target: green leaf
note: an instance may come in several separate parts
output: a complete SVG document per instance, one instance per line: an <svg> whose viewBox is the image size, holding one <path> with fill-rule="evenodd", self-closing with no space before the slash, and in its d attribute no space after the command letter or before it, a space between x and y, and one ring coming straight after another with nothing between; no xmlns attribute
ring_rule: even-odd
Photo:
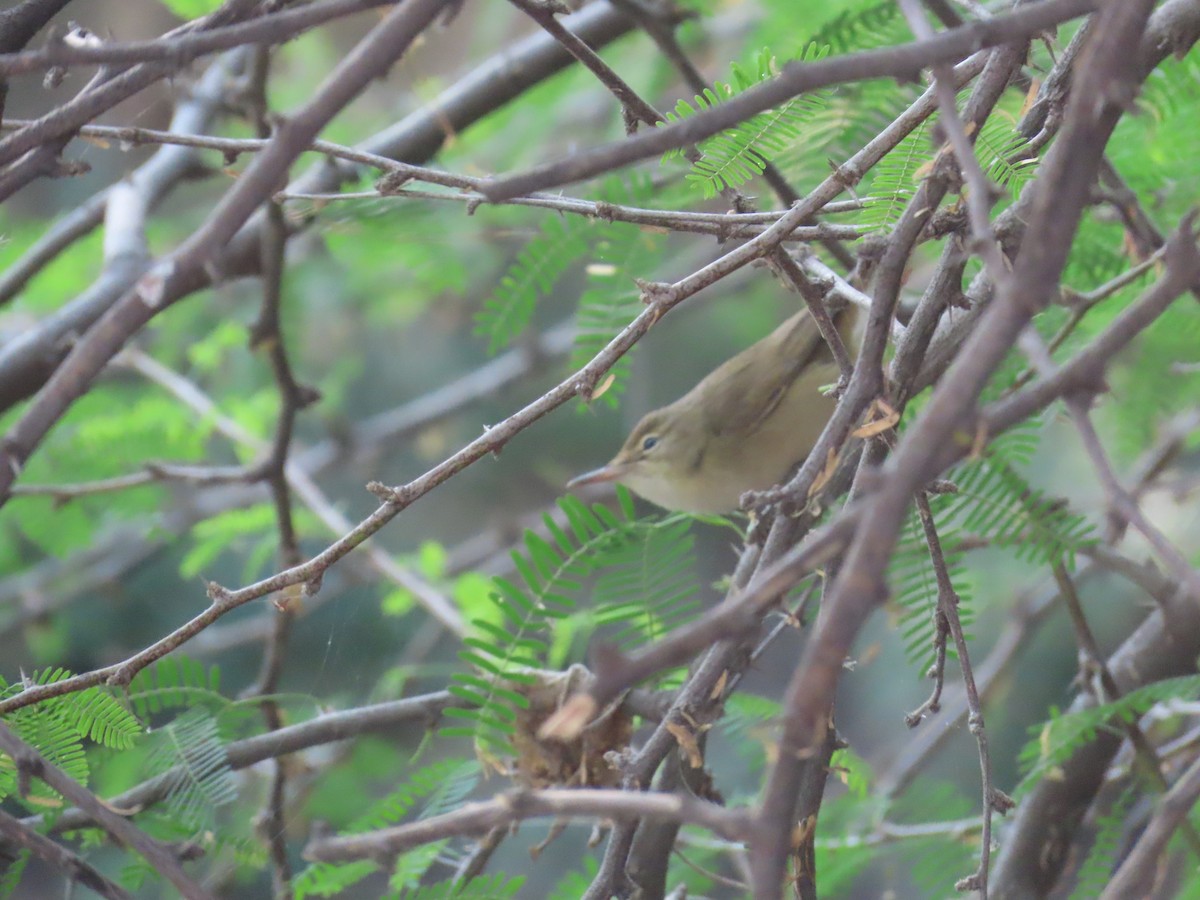
<svg viewBox="0 0 1200 900"><path fill-rule="evenodd" d="M587 247L583 236L588 222L578 217L552 217L544 219L539 236L522 248L477 317L475 333L488 338L488 352L493 354L509 343L526 328L532 316L538 298L549 294L567 270L585 254Z"/></svg>
<svg viewBox="0 0 1200 900"><path fill-rule="evenodd" d="M162 0L163 4L176 15L183 19L189 20L194 19L212 12L221 6L221 0Z"/></svg>
<svg viewBox="0 0 1200 900"><path fill-rule="evenodd" d="M600 503L590 507L571 495L559 499L559 506L571 529L565 532L549 515L544 518L551 541L529 530L524 537L522 550L511 553L522 584L497 576L493 581L493 600L501 612L502 619L473 621L473 632L464 638L459 657L477 672L455 674L450 691L465 704L446 711L447 717L476 722L475 739L503 748L518 711L530 705L523 693L505 685L536 685L538 677L529 671L557 661L579 629L578 609L587 597L591 621L612 630L619 644L628 647L659 636L687 619L694 611L697 586L693 580L691 519L675 516L633 519L633 506L626 492L618 515ZM462 736L462 728L453 726L442 734Z"/></svg>

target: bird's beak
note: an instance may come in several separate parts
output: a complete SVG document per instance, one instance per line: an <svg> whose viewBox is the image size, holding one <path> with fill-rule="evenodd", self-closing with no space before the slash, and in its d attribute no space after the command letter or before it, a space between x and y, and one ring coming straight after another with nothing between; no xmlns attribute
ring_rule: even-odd
<svg viewBox="0 0 1200 900"><path fill-rule="evenodd" d="M616 481L624 472L624 467L611 463L600 468L582 474L570 480L566 486L569 490L589 485Z"/></svg>

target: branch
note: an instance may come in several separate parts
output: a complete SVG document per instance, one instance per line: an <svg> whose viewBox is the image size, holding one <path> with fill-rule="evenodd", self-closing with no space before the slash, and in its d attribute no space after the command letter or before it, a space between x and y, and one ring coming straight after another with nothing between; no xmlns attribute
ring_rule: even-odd
<svg viewBox="0 0 1200 900"><path fill-rule="evenodd" d="M308 748L345 740L364 734L382 732L399 728L422 730L436 722L445 708L458 701L448 692L442 691L404 699L322 714L307 721L230 743L225 748L225 758L231 770L241 770L267 760L282 757ZM103 802L106 806L116 809L145 809L165 799L177 783L179 773L172 769ZM88 809L76 807L64 811L50 822L51 833L63 833L95 825L96 821ZM25 821L30 828L44 824L38 816Z"/></svg>
<svg viewBox="0 0 1200 900"><path fill-rule="evenodd" d="M1134 846L1102 893L1101 900L1119 900L1127 897L1148 896L1155 883L1158 863L1175 831L1188 825L1188 819L1200 795L1200 759L1196 759L1162 798L1153 816Z"/></svg>
<svg viewBox="0 0 1200 900"><path fill-rule="evenodd" d="M4 723L0 721L0 749L9 755L17 771L19 784L24 784L29 777L36 777L83 810L118 843L128 846L145 858L150 865L173 885L188 900L213 900L213 896L190 879L184 872L180 863L166 848L106 806L93 794L43 757L36 749L22 740Z"/></svg>
<svg viewBox="0 0 1200 900"><path fill-rule="evenodd" d="M24 848L57 869L61 869L68 878L110 900L131 900L131 895L121 887L108 879L90 864L61 845L36 832L6 812L0 810L0 836L11 846Z"/></svg>
<svg viewBox="0 0 1200 900"><path fill-rule="evenodd" d="M501 200L588 178L678 148L698 142L797 95L831 85L876 78L914 79L923 68L939 63L953 63L981 49L1028 38L1041 31L1095 9L1096 0L1044 0L1011 13L968 24L922 41L808 63L789 63L775 79L753 87L735 97L697 115L621 142L576 153L566 160L537 167L526 173L495 179L485 192L491 200Z"/></svg>
<svg viewBox="0 0 1200 900"><path fill-rule="evenodd" d="M0 305L12 300L34 276L57 258L59 254L101 223L108 196L108 189L97 193L49 227L19 259L0 274ZM223 102L228 80L241 70L247 55L240 50L226 56L209 67L170 117L169 133L182 141L189 135L206 130ZM186 151L172 149L159 151L135 170L128 180L142 195L146 210L153 210L168 191L193 171L194 156ZM61 355L51 352L62 336L46 335L47 323L42 323L35 328L36 338L20 337L0 348L0 406L7 408L18 398L31 395L49 376L53 369L38 373L36 385L13 397L13 383L29 377L25 372L31 364L27 362L14 373L14 347L37 343L39 355L50 356L57 366ZM71 316L71 330L84 331L113 300L91 312L91 306L75 304L50 319L57 320L65 316ZM97 126L85 125L79 132L85 134ZM79 305L90 312L80 315ZM14 120L5 120L4 125L11 125ZM22 127L31 123L23 120Z"/></svg>
<svg viewBox="0 0 1200 900"><path fill-rule="evenodd" d="M762 843L752 847L756 892L765 899L779 896L790 823L777 817L791 812L784 799L793 796L802 756L819 744L828 726L828 712L846 655L864 622L887 594L883 575L912 494L940 472L946 458L973 444L972 435L961 430L985 385L1033 314L1044 306L1062 270L1108 136L1125 110L1124 102L1141 76L1132 48L1137 46L1152 8L1150 0L1103 7L1088 55L1069 103L1065 127L1042 166L1035 184L1032 217L1011 277L998 289L996 298L938 386L923 415L906 431L876 493L869 496L870 514L863 517L789 687L779 757L768 782L763 812Z"/></svg>
<svg viewBox="0 0 1200 900"><path fill-rule="evenodd" d="M678 821L708 828L720 836L732 839L744 837L747 821L744 813L684 795L628 792L616 789L548 789L539 791L514 790L487 801L466 804L452 812L365 834L311 839L304 852L305 859L323 862L341 862L369 858L385 864L402 852L443 838L486 834L491 829L542 816L561 818L589 817L622 820L641 818L656 821Z"/></svg>
<svg viewBox="0 0 1200 900"><path fill-rule="evenodd" d="M540 32L487 60L431 102L364 143L362 149L370 153L411 161L429 159L451 134L455 134L565 67L572 60L552 38ZM194 284L162 284L161 308L221 279L259 274L263 218L255 217L226 245L219 247L219 255L203 271L194 273ZM594 3L569 19L572 30L596 46L611 42L633 27L629 20L604 3ZM141 271L119 278L104 278L63 310L64 314L83 313L85 322L74 331L82 331L133 287ZM53 369L45 369L42 357L21 360L8 372L0 365L0 389L13 383L22 386L14 397L0 391L0 410L6 410L41 387ZM357 175L340 167L319 164L288 187L299 192L330 190ZM51 339L42 339L46 348L59 346ZM52 356L56 368L60 357L56 351ZM84 310L97 309L89 317Z"/></svg>
<svg viewBox="0 0 1200 900"><path fill-rule="evenodd" d="M28 410L7 435L0 450L0 500L6 499L14 477L50 428L89 387L94 378L123 344L165 306L167 296L185 289L193 289L205 280L205 270L260 204L270 196L292 162L316 136L324 125L371 81L383 74L440 12L448 0L408 0L387 16L328 76L311 101L280 125L270 147L255 159L200 228L169 257L155 266L97 322L96 326L78 342Z"/></svg>
<svg viewBox="0 0 1200 900"><path fill-rule="evenodd" d="M52 42L37 50L0 54L0 75L17 75L50 68L96 64L106 65L140 63L157 61L170 63L173 68L180 68L202 56L248 44L267 46L290 41L302 32L340 18L379 7L393 4L396 0L324 0L292 9L276 9L245 22L201 32L168 34L148 40L79 45Z"/></svg>

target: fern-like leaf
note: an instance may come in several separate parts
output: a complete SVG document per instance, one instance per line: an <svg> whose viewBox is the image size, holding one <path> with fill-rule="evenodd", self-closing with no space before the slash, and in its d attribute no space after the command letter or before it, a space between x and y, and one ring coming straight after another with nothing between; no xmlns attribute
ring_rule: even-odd
<svg viewBox="0 0 1200 900"><path fill-rule="evenodd" d="M981 166L991 181L1008 191L1012 200L1017 200L1026 184L1030 183L1036 172L1038 159L1029 152L1027 139L1002 117L996 116L988 119L980 130L976 140L976 152Z"/></svg>
<svg viewBox="0 0 1200 900"><path fill-rule="evenodd" d="M964 530L983 537L995 546L1012 550L1017 559L1036 565L1043 565L1062 558L1073 567L1075 553L1095 542L1094 526L1083 516L1072 512L1065 503L1034 488L1006 461L1003 442L997 442L985 456L958 466L949 475L959 489L949 512Z"/></svg>
<svg viewBox="0 0 1200 900"><path fill-rule="evenodd" d="M933 157L933 151L926 138L926 126L922 125L906 137L874 167L872 181L862 197L866 207L859 223L864 227L882 230L894 226L915 190L919 173Z"/></svg>
<svg viewBox="0 0 1200 900"><path fill-rule="evenodd" d="M107 688L95 687L46 700L36 706L36 715L55 715L78 734L104 746L119 750L129 749L143 730L141 723ZM55 683L71 677L73 673L60 667L35 673L30 680L35 684L44 685ZM6 686L0 678L0 698L19 693L20 686Z"/></svg>
<svg viewBox="0 0 1200 900"><path fill-rule="evenodd" d="M811 43L827 48L834 54L840 54L896 44L907 39L910 35L907 25L901 16L899 6L889 0L871 0L855 8L844 10L826 21L810 39Z"/></svg>
<svg viewBox="0 0 1200 900"><path fill-rule="evenodd" d="M612 223L605 226L602 237L590 250L591 261L585 270L588 286L581 295L576 316L577 328L569 364L573 371L579 369L593 358L645 308L635 279L653 268L662 244L662 236L627 223ZM654 192L646 176L635 176L627 180L612 178L606 180L601 192L604 201L629 206L645 205ZM626 352L609 370L606 389L593 398L615 408L625 387L633 356L632 352ZM586 409L588 404L581 401L580 409Z"/></svg>
<svg viewBox="0 0 1200 900"><path fill-rule="evenodd" d="M538 297L549 293L569 268L585 255L587 246L584 235L589 224L580 217L546 217L537 237L522 248L506 273L500 278L497 288L485 303L477 319L476 333L488 338L488 353L495 353L522 332L531 319Z"/></svg>
<svg viewBox="0 0 1200 900"><path fill-rule="evenodd" d="M31 855L29 850L18 850L8 861L0 861L0 900L12 896L20 882Z"/></svg>
<svg viewBox="0 0 1200 900"><path fill-rule="evenodd" d="M699 147L701 158L696 161L687 177L707 199L728 188L736 188L763 172L768 162L801 140L811 119L826 106L828 92L817 92L794 97L777 107L754 116L725 131L702 142ZM733 64L731 83L717 82L713 87L694 97L694 103L682 99L667 117L667 122L677 121L694 115L779 74L770 51L764 50L757 54L748 68ZM804 48L793 62L810 62L822 58L828 49L812 42Z"/></svg>
<svg viewBox="0 0 1200 900"><path fill-rule="evenodd" d="M420 806L420 818L436 815L458 804L478 782L479 765L475 760L447 759L425 766L411 775L403 785L374 804L371 809L353 821L342 833L359 834L397 824ZM309 897L328 897L338 895L379 868L375 861L359 860L345 864L314 863L293 878L292 887L297 900ZM432 856L420 851L399 857L393 878L394 886L400 891L422 876L437 856L436 849ZM432 846L441 847L441 842Z"/></svg>
<svg viewBox="0 0 1200 900"><path fill-rule="evenodd" d="M192 708L169 724L152 733L152 744L147 760L148 775L162 775L166 785L166 805L173 819L194 833L213 828L216 809L234 801L237 796L237 787L216 722L208 712L201 708Z"/></svg>
<svg viewBox="0 0 1200 900"><path fill-rule="evenodd" d="M641 640L686 617L693 589L686 587L691 536L677 518L634 520L632 502L627 491L620 489L621 507L618 514L599 504L590 507L570 495L558 501L567 523L563 528L549 516L543 517L548 539L527 531L522 552L512 553L519 579L494 578L492 595L501 623L476 619L473 633L465 639L460 658L476 671L455 674L449 689L463 704L446 710L446 716L464 723L441 729L446 736L471 736L476 742L507 750L519 710L528 709L528 701L517 687L537 683L529 670L543 667L557 630L570 627L586 585L594 580L605 624L629 626L620 633L626 642Z"/></svg>
<svg viewBox="0 0 1200 900"><path fill-rule="evenodd" d="M1083 864L1079 867L1075 887L1070 896L1070 900L1086 900L1099 897L1112 878L1117 862L1120 842L1128 828L1128 816L1138 793L1131 784L1121 792L1107 811L1097 818L1095 835Z"/></svg>
<svg viewBox="0 0 1200 900"><path fill-rule="evenodd" d="M434 884L418 886L395 893L387 894L389 900L504 900L511 897L516 897L526 880L524 876L510 876L502 873L490 876L478 876L465 883L458 880L443 881Z"/></svg>
<svg viewBox="0 0 1200 900"><path fill-rule="evenodd" d="M1025 793L1038 778L1045 776L1052 777L1055 770L1066 762L1078 749L1092 740L1100 729L1114 727L1120 723L1132 723L1153 706L1171 699L1183 699L1193 703L1200 692L1200 676L1194 675L1166 679L1141 687L1112 702L1065 713L1053 711L1048 721L1031 729L1032 738L1021 751L1018 758L1025 775L1016 792L1018 797Z"/></svg>
<svg viewBox="0 0 1200 900"><path fill-rule="evenodd" d="M231 702L220 693L220 673L217 667L206 667L197 661L181 656L167 656L137 674L129 685L129 700L138 716L145 718L160 712L202 705L213 710L221 710Z"/></svg>
<svg viewBox="0 0 1200 900"><path fill-rule="evenodd" d="M694 563L689 520L681 518L644 531L640 540L634 540L615 550L604 570L597 579L593 594L598 624L618 627L613 640L625 650L657 639L692 617L696 609L698 586L688 575Z"/></svg>
<svg viewBox="0 0 1200 900"><path fill-rule="evenodd" d="M62 710L79 733L104 746L117 750L124 750L132 747L136 739L143 731L142 723L112 695L102 688L93 688L63 697Z"/></svg>

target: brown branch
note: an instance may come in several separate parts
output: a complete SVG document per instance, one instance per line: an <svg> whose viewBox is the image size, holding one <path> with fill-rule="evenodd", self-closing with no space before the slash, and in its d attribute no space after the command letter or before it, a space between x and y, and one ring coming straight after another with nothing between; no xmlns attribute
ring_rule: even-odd
<svg viewBox="0 0 1200 900"><path fill-rule="evenodd" d="M0 809L0 837L9 845L26 849L53 867L62 870L66 877L110 900L131 900L132 895L117 884L109 880L93 866L66 848L33 830L6 812Z"/></svg>
<svg viewBox="0 0 1200 900"><path fill-rule="evenodd" d="M1005 265L995 241L990 218L990 211L998 191L984 173L975 154L972 137L979 135L978 126L970 135L958 112L956 92L948 66L944 63L931 66L938 95L941 114L939 122L946 133L966 184L965 196L971 228L973 249L983 258L993 284L1000 284L1006 276ZM918 0L898 0L915 38L928 40L934 33L927 20Z"/></svg>
<svg viewBox="0 0 1200 900"><path fill-rule="evenodd" d="M273 441L267 458L257 467L259 476L265 481L271 494L279 539L278 561L283 568L297 565L303 559L294 522L291 487L286 472L296 419L300 411L320 397L316 391L301 387L295 379L281 323L284 259L287 230L281 205L273 199L265 205L265 225L261 248L262 298L258 317L250 331L250 347L266 351L279 399L279 408ZM256 822L258 832L266 843L271 864L273 893L276 900L292 900L292 871L286 840L285 799L287 792L287 765L277 758L273 762L267 800ZM257 679L243 695L263 698L260 708L267 730L277 730L283 726L282 712L272 697L277 691L297 605L284 600L276 603L273 625L266 640ZM266 45L255 46L245 98L259 139L271 136L267 95L270 59Z"/></svg>
<svg viewBox="0 0 1200 900"><path fill-rule="evenodd" d="M217 254L257 208L276 189L288 166L318 134L321 128L372 80L382 74L433 20L448 0L409 0L391 13L332 71L310 102L280 126L270 147L255 159L204 223L167 259L160 262L111 308L75 346L38 397L5 438L0 453L0 499L4 499L17 472L48 431L125 342L163 308L166 296L183 288L198 287Z"/></svg>
<svg viewBox="0 0 1200 900"><path fill-rule="evenodd" d="M861 626L887 594L883 574L911 495L942 469L946 457L955 455L962 445L955 440L986 383L1033 314L1044 306L1064 264L1104 146L1125 108L1122 102L1142 76L1134 52L1153 5L1144 1L1102 8L1088 56L1070 100L1064 129L1042 166L1034 186L1033 214L1012 274L936 390L923 415L905 432L878 491L870 496L870 516L864 516L793 678L787 695L784 733L777 762L768 781L759 834L765 839L752 849L756 891L764 898L778 897L789 828L787 799L794 796L802 755L819 744L827 727L828 712L845 658ZM970 433L959 439L972 445Z"/></svg>
<svg viewBox="0 0 1200 900"><path fill-rule="evenodd" d="M1200 796L1200 759L1196 759L1162 798L1151 820L1101 895L1101 900L1119 900L1126 897L1150 896L1153 890L1157 865L1175 831L1189 826L1188 818Z"/></svg>
<svg viewBox="0 0 1200 900"><path fill-rule="evenodd" d="M34 158L37 153L20 158L43 147L53 147L56 154L77 128L177 69L173 63L140 63L128 69L102 69L94 80L71 100L59 106L22 130L0 140L0 166L22 160L6 170L0 177L0 201L29 181L34 173L18 178L13 177L23 163ZM181 27L187 31L204 31L238 21L251 14L258 5L257 0L228 0L223 6L208 16Z"/></svg>
<svg viewBox="0 0 1200 900"><path fill-rule="evenodd" d="M20 258L0 274L0 304L7 303L20 292L33 277L73 243L89 233L102 222L109 192L108 188L85 201L48 228ZM170 122L168 132L180 140L207 129L224 99L226 81L240 70L246 58L245 51L234 51L209 67L177 105ZM128 181L141 193L146 210L154 209L170 189L195 170L195 155L176 149L162 149L133 172ZM0 405L10 406L14 393L13 355L15 346L29 346L33 341L23 335L0 350ZM52 354L49 348L62 342L63 332L45 336L45 326L34 331L40 332L39 355L51 358L55 366L63 354ZM96 319L104 308L88 308L90 315L75 314L69 326L72 331L82 331ZM49 375L50 369L37 375L39 385ZM33 390L26 388L18 397L32 394ZM83 126L82 133L96 126Z"/></svg>
<svg viewBox="0 0 1200 900"><path fill-rule="evenodd" d="M992 811L1009 812L1014 802L993 786L989 746L986 734L982 706L958 610L960 601L951 581L927 495L922 491L916 495L916 504L929 550L938 589L937 611L940 663L944 667L946 633L953 637L961 670L968 713L968 727L977 742L981 773L982 802L979 863L976 873L955 883L958 890L979 892L982 898L987 898L991 847Z"/></svg>
<svg viewBox="0 0 1200 900"><path fill-rule="evenodd" d="M212 900L213 895L202 888L186 875L178 859L165 847L106 806L93 794L43 757L36 749L21 739L4 723L0 721L0 749L9 755L17 771L19 783L31 777L39 779L85 812L118 843L129 847L142 856L161 875L165 878L188 900Z"/></svg>
<svg viewBox="0 0 1200 900"><path fill-rule="evenodd" d="M491 800L466 804L452 812L365 834L312 839L303 853L306 859L323 862L343 862L358 859L371 859L385 863L406 850L447 837L471 834L483 835L492 829L532 818L551 816L558 818L604 818L622 820L637 818L659 821L678 821L703 827L730 839L744 836L747 823L745 813L683 795L628 792L614 789L548 789L537 791L517 790L502 794Z"/></svg>
<svg viewBox="0 0 1200 900"><path fill-rule="evenodd" d="M15 53L0 53L0 75L15 75L52 68L82 65L114 65L165 61L178 69L202 56L248 44L267 46L290 41L303 32L340 18L394 3L396 0L323 0L296 8L271 10L250 20L201 32L183 33L175 32L148 40L75 45L53 41L40 49Z"/></svg>
<svg viewBox="0 0 1200 900"><path fill-rule="evenodd" d="M726 102L671 125L616 143L574 154L567 160L537 167L525 173L497 179L485 190L490 199L500 200L588 178L676 148L692 145L797 95L831 85L875 78L914 79L921 69L937 63L953 63L981 49L1025 39L1045 29L1088 12L1096 6L1094 0L1044 0L1008 14L967 24L924 41L812 62L787 64L777 78L753 87Z"/></svg>

